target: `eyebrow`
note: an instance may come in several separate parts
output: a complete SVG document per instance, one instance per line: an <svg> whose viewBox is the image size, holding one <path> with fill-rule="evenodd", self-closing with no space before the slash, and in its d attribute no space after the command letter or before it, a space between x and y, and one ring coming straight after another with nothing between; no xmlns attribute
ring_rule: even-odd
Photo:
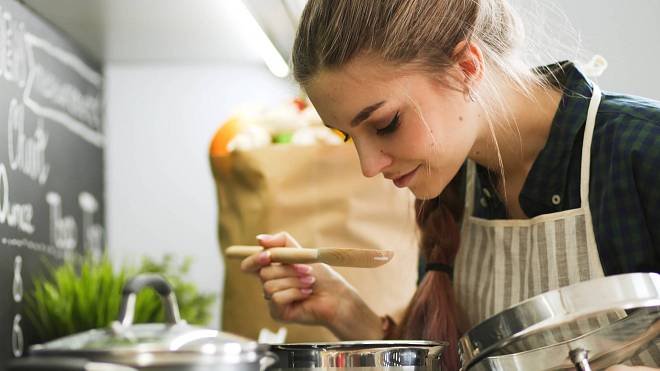
<svg viewBox="0 0 660 371"><path fill-rule="evenodd" d="M380 101L361 110L352 120L350 126L354 127L358 125L365 120L375 111L382 106L385 102L386 101Z"/></svg>

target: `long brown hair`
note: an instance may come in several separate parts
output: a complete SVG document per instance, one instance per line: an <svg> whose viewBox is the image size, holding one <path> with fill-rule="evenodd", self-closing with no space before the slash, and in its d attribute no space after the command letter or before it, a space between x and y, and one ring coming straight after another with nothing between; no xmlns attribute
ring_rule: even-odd
<svg viewBox="0 0 660 371"><path fill-rule="evenodd" d="M444 369L453 370L458 368L458 359L457 342L459 335L456 313L457 309L451 282L451 272L440 270L429 270L424 276L417 289L408 307L401 323L392 334L392 338L399 339L422 339L449 342L449 346L444 350L443 361ZM452 267L460 242L460 237L458 224L463 215L463 203L460 193L461 181L457 175L443 191L441 195L431 200L417 200L415 206L418 224L420 228L420 251L428 265L433 264L440 264L448 267Z"/></svg>
<svg viewBox="0 0 660 371"><path fill-rule="evenodd" d="M497 84L505 81L524 92L528 92L532 83L539 82L517 53L523 35L521 23L505 0L309 0L303 12L294 44L292 57L294 77L304 87L322 70L339 69L359 55L375 56L384 62L397 66L408 66L440 76L455 65L455 48L461 41L468 41L479 46L484 57L484 83L479 86L487 96L498 99ZM456 324L456 307L449 273L437 271L429 273L420 284L403 320L396 332L398 337L412 339L445 340L451 342L445 360L445 368L450 370L458 367L456 344L459 333ZM436 199L416 202L417 221L421 231L420 249L429 263L452 264L459 245L459 226L463 205L458 192L458 183L455 178ZM472 91L470 96L485 106L478 91ZM501 101L488 104L497 108L507 106Z"/></svg>

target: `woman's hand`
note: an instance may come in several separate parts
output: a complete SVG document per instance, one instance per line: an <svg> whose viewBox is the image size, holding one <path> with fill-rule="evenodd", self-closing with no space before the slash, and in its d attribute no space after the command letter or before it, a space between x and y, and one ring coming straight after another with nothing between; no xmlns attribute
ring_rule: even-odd
<svg viewBox="0 0 660 371"><path fill-rule="evenodd" d="M377 339L383 337L380 322L380 318L370 310L351 285L335 271L325 264L280 264L271 262L268 250L244 259L241 264L241 269L245 272L257 274L262 281L265 298L268 302L271 315L274 319L282 321L326 326L338 337L343 340L358 339ZM283 232L273 235L260 235L256 237L260 245L267 249L274 247L302 247L288 233Z"/></svg>

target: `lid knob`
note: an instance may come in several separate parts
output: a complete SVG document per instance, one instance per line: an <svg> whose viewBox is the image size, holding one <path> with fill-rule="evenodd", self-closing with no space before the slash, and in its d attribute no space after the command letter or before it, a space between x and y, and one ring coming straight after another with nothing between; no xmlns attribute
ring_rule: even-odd
<svg viewBox="0 0 660 371"><path fill-rule="evenodd" d="M119 324L123 327L128 327L133 324L135 311L136 297L139 292L146 287L151 287L160 295L164 308L167 323L173 325L182 323L176 297L169 283L161 276L157 274L139 274L126 282L122 291L122 300L118 320Z"/></svg>

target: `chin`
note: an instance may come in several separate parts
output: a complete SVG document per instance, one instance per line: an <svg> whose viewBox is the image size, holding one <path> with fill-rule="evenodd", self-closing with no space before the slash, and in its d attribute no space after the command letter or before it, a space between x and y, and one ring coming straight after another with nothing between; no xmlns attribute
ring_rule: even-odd
<svg viewBox="0 0 660 371"><path fill-rule="evenodd" d="M417 199L422 200L429 200L435 198L441 194L442 190L442 189L438 191L417 186L411 186L413 187L409 187L409 189Z"/></svg>

